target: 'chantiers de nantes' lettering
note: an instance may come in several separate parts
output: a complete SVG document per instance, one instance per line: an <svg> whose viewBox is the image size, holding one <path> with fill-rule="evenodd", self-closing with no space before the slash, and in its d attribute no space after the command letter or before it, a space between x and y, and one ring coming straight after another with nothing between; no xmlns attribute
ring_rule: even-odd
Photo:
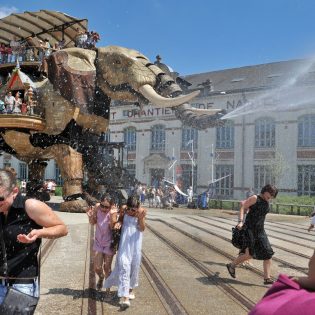
<svg viewBox="0 0 315 315"><path fill-rule="evenodd" d="M173 113L173 109L171 108L147 108L149 109L142 110L138 109L124 110L122 119L123 118L127 119L128 118L152 117L163 116L172 115ZM238 100L230 100L226 101L226 110L232 110L239 107L243 105L244 101L240 99ZM196 103L190 104L194 107L197 108L206 109L210 109L214 107L214 103L212 102L209 102L205 103ZM111 112L111 119L120 119L116 116L117 112Z"/></svg>

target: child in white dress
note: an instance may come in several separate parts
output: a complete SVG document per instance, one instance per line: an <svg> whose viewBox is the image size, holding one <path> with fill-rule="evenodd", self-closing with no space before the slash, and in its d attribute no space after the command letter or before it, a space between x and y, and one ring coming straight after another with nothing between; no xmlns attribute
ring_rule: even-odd
<svg viewBox="0 0 315 315"><path fill-rule="evenodd" d="M146 209L140 207L139 196L130 196L127 201L127 206L124 214L120 241L114 270L111 274L105 281L104 288L109 288L112 286L118 286L118 297L120 297L120 305L122 309L127 309L130 305L129 299L134 299L136 295L131 291L138 286L138 280L141 261L142 233L145 228L145 223Z"/></svg>

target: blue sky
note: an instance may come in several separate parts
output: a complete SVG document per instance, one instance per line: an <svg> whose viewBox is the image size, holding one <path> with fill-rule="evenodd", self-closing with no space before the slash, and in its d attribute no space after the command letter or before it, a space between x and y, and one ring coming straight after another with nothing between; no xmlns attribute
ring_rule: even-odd
<svg viewBox="0 0 315 315"><path fill-rule="evenodd" d="M157 54L162 55L162 61L170 66L182 75L191 74L249 65L307 57L315 54L315 1L309 0L176 0L103 0L43 0L0 0L0 17L14 12L35 11L44 9L60 11L79 18L88 18L90 30L96 30L101 34L101 41L99 46L116 45L137 49L154 61Z"/></svg>

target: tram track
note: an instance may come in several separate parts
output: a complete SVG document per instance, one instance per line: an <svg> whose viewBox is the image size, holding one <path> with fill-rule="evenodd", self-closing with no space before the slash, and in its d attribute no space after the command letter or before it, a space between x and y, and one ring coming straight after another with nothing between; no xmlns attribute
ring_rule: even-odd
<svg viewBox="0 0 315 315"><path fill-rule="evenodd" d="M288 242L289 240L290 244L292 244L311 249L314 249L314 246L311 246L306 244L302 244L295 241L286 239L281 237L270 234L267 234L271 237L278 240ZM310 259L310 256L305 255L301 253L295 252L277 245L272 245L276 248L278 248L284 250L293 254L297 254L305 258ZM218 228L224 229L224 227L216 225L212 223L199 220L194 217L190 216L189 218L197 221L202 222L208 225L211 225ZM211 220L225 224L230 224L230 222L228 222L211 217ZM287 235L292 237L292 234L289 234L277 231L271 230L271 229L267 227L266 230L278 233ZM299 237L294 235L295 238L306 240L311 242L312 240L304 238ZM203 216L198 216L202 218L209 219L209 217ZM230 231L227 227L225 230L229 230Z"/></svg>
<svg viewBox="0 0 315 315"><path fill-rule="evenodd" d="M201 262L196 259L186 251L179 247L169 239L163 235L149 224L147 222L147 228L159 239L174 251L178 255L186 261L191 265L199 272L204 275L207 276L210 281L214 282L215 285L228 296L238 303L242 308L248 311L255 305L255 302L246 296L242 293L236 288L217 275L217 272L210 269ZM152 221L158 221L164 224L167 222L158 219L157 220L153 219Z"/></svg>
<svg viewBox="0 0 315 315"><path fill-rule="evenodd" d="M142 265L141 267L143 271L161 302L166 311L170 315L190 315L185 308L161 276L150 260L146 254L142 250Z"/></svg>
<svg viewBox="0 0 315 315"><path fill-rule="evenodd" d="M214 232L208 230L204 228L197 226L180 219L176 218L174 219L178 220L178 221L193 227L202 231L206 233L217 237L221 239L230 243L231 243L231 239ZM295 265L284 260L276 257L273 257L273 260L279 263L292 269L297 270L305 274L308 274L308 269ZM185 232L180 229L174 226L175 229L181 232ZM214 224L208 223L208 225L212 225L215 226ZM296 252L295 255L300 254ZM200 221L206 224L204 221ZM251 269L251 267L248 267L248 269ZM201 239L198 240L202 241ZM309 259L308 255L307 258ZM233 259L235 258L234 256Z"/></svg>
<svg viewBox="0 0 315 315"><path fill-rule="evenodd" d="M310 259L310 256L304 254L285 247L278 245L272 244L271 243L272 247L280 249L291 254L295 255L308 259ZM222 226L217 225L212 223L203 221L195 218L194 217L190 217L188 218L202 223L207 225L216 227L221 229L225 231L231 231L231 229L226 228ZM285 241L289 241L283 238L271 235L268 235L271 237L278 240ZM312 248L293 241L290 241L291 244L293 244L309 248ZM226 238L226 240L232 241L231 240L231 239ZM183 222L185 221L180 221Z"/></svg>

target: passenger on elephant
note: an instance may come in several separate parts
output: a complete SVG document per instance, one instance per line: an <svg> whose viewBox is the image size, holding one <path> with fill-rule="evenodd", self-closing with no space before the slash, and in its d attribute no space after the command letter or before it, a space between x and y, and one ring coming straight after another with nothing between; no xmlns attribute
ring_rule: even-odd
<svg viewBox="0 0 315 315"><path fill-rule="evenodd" d="M5 57L4 61L8 63L10 63L12 58L12 49L9 45L5 45Z"/></svg>
<svg viewBox="0 0 315 315"><path fill-rule="evenodd" d="M118 210L114 204L114 200L110 194L106 194L101 197L100 202L93 207L88 208L87 215L88 215L90 224L96 225L95 235L93 249L95 251L94 262L94 270L97 274L99 278L96 286L97 290L101 290L103 286L103 281L110 275L111 271L111 266L113 257L115 253L111 248L112 236L112 230L114 227L114 225L117 221L117 214ZM107 291L108 293L110 290L110 286Z"/></svg>
<svg viewBox="0 0 315 315"><path fill-rule="evenodd" d="M7 113L12 113L13 109L13 107L15 100L14 96L13 96L11 91L9 91L5 97L4 102L6 107Z"/></svg>
<svg viewBox="0 0 315 315"><path fill-rule="evenodd" d="M4 103L1 99L0 102L0 114L5 114L6 112L6 108Z"/></svg>
<svg viewBox="0 0 315 315"><path fill-rule="evenodd" d="M13 109L12 113L21 113L22 98L21 100L20 95L20 94L18 91L15 96L14 101Z"/></svg>
<svg viewBox="0 0 315 315"><path fill-rule="evenodd" d="M77 28L77 33L75 39L75 47L84 48L85 48L86 43L88 36L87 37L87 32L83 31L85 30L80 30L80 28Z"/></svg>
<svg viewBox="0 0 315 315"><path fill-rule="evenodd" d="M10 47L12 50L11 63L16 62L19 55L20 49L20 44L17 40L17 38L15 35L12 40L10 42Z"/></svg>
<svg viewBox="0 0 315 315"><path fill-rule="evenodd" d="M142 237L142 233L145 229L145 223L146 209L141 207L139 197L135 195L128 198L123 219L120 242L114 270L108 278L106 279L104 287L109 288L113 286L117 286L118 290L117 294L120 298L120 305L123 310L130 306L130 299L134 299L135 297L133 289L138 286L138 280L141 261Z"/></svg>
<svg viewBox="0 0 315 315"><path fill-rule="evenodd" d="M29 295L39 297L38 284L39 268L37 256L41 243L41 238L58 238L67 235L68 231L64 223L49 206L39 200L31 199L27 199L22 196L17 185L15 170L9 169L0 169L0 227L3 234L4 245L7 259L7 273L5 267L3 251L0 251L0 304L2 304L9 286Z"/></svg>
<svg viewBox="0 0 315 315"><path fill-rule="evenodd" d="M49 54L50 56L52 50L50 49L52 48L50 43L49 42L48 38L46 38L43 46L44 48L44 55L45 57L49 57Z"/></svg>
<svg viewBox="0 0 315 315"><path fill-rule="evenodd" d="M0 63L6 63L6 59L5 56L6 52L6 48L4 43L1 43L0 46Z"/></svg>

